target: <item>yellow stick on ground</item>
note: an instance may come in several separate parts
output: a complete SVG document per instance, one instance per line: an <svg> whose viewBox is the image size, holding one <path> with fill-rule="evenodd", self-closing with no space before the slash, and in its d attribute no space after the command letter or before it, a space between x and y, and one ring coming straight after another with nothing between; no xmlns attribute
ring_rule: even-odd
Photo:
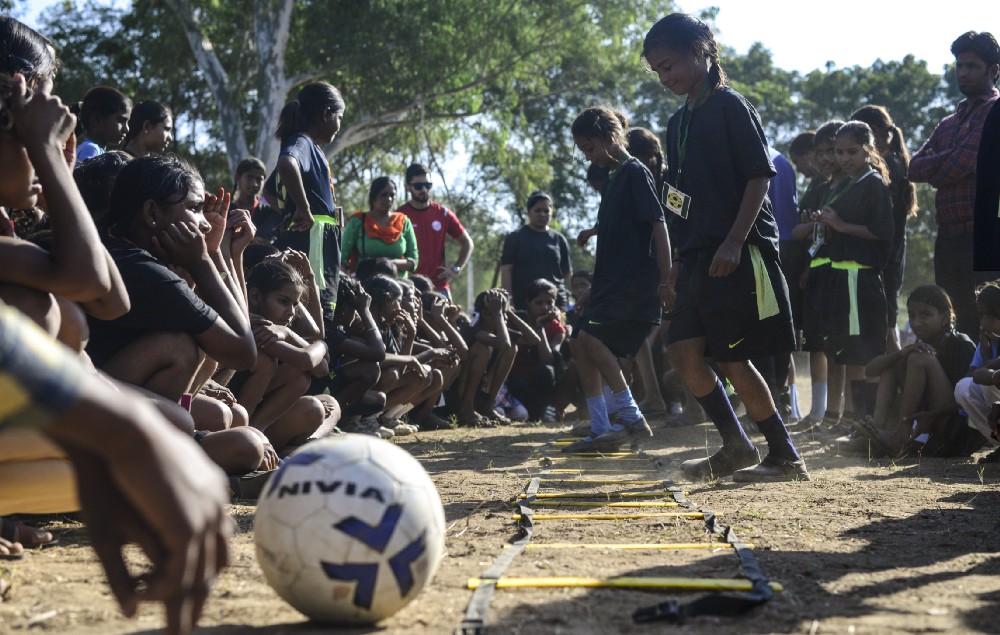
<svg viewBox="0 0 1000 635"><path fill-rule="evenodd" d="M652 469L636 469L632 468L616 469L584 469L562 468L548 469L549 473L565 474L574 473L646 473L655 472L658 470Z"/></svg>
<svg viewBox="0 0 1000 635"><path fill-rule="evenodd" d="M532 516L534 521L564 520L617 520L634 519L657 518L677 518L700 519L705 518L702 512L672 512L670 513L656 513L614 514L537 514ZM512 514L512 520L522 520L522 514Z"/></svg>
<svg viewBox="0 0 1000 635"><path fill-rule="evenodd" d="M623 502L560 501L550 501L535 501L532 506L537 507L625 507L629 508L638 507L680 507L678 503L670 501L645 501Z"/></svg>
<svg viewBox="0 0 1000 635"><path fill-rule="evenodd" d="M625 456L588 456L572 454L555 457L543 457L538 460L543 461L630 461L635 462L640 461L649 462L653 462L654 459L641 457L636 457L635 455Z"/></svg>
<svg viewBox="0 0 1000 635"><path fill-rule="evenodd" d="M600 550L666 550L703 549L707 550L718 549L732 549L732 544L716 542L714 543L590 543L530 543L524 548L532 550L567 549ZM756 545L747 543L748 547L752 549ZM506 549L510 545L505 545Z"/></svg>
<svg viewBox="0 0 1000 635"><path fill-rule="evenodd" d="M563 499L592 498L596 500L601 500L615 498L666 498L670 494L666 492L612 492L605 493L597 492L560 492L558 493L539 493L535 495L535 499ZM527 499L527 494L522 493L517 497L520 499Z"/></svg>
<svg viewBox="0 0 1000 635"><path fill-rule="evenodd" d="M634 452L606 452L602 453L598 452L580 452L578 453L570 453L563 455L560 457L552 457L552 459L566 457L608 457L631 456L640 456Z"/></svg>
<svg viewBox="0 0 1000 635"><path fill-rule="evenodd" d="M608 480L580 479L558 478L548 478L545 474L539 477L542 481L553 482L562 482L593 485L662 485L666 487L671 485L665 481L641 480L637 481L629 480ZM530 483L531 478L525 482Z"/></svg>
<svg viewBox="0 0 1000 635"><path fill-rule="evenodd" d="M650 577L626 577L608 578L586 577L539 577L533 578L501 577L495 581L497 589L532 588L617 588L640 589L661 589L687 591L751 591L752 581L735 579ZM470 578L467 583L469 589L474 590L484 583L493 581L479 578ZM771 589L781 593L784 589L780 583L770 582Z"/></svg>

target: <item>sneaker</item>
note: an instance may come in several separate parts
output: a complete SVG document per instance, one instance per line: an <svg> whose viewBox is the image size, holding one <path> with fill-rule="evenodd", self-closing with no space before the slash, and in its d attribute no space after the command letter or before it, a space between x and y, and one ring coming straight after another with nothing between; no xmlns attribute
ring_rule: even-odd
<svg viewBox="0 0 1000 635"><path fill-rule="evenodd" d="M758 464L760 460L759 453L753 445L733 448L724 446L710 457L690 460L683 462L681 467L686 477L692 480L708 480L714 478L719 478L730 475L738 470Z"/></svg>
<svg viewBox="0 0 1000 635"><path fill-rule="evenodd" d="M583 438L561 448L559 452L567 454L594 452L593 443L593 438L588 435Z"/></svg>
<svg viewBox="0 0 1000 635"><path fill-rule="evenodd" d="M835 449L840 455L867 458L881 458L887 455L874 443L866 436L854 431L847 435L836 438L831 440L828 447Z"/></svg>
<svg viewBox="0 0 1000 635"><path fill-rule="evenodd" d="M617 430L613 428L608 432L597 437L593 440L592 447L594 452L607 452L616 450L622 445L630 441L641 441L652 437L653 433L644 417L640 417L637 421L631 424L621 423L622 427Z"/></svg>
<svg viewBox="0 0 1000 635"><path fill-rule="evenodd" d="M275 473L275 469L268 471L253 471L243 475L229 477L229 483L231 499L238 500L257 500L271 476Z"/></svg>
<svg viewBox="0 0 1000 635"><path fill-rule="evenodd" d="M591 425L590 421L586 421L575 426L565 434L569 437L585 437L589 435L591 431Z"/></svg>
<svg viewBox="0 0 1000 635"><path fill-rule="evenodd" d="M393 438L395 434L392 430L381 426L377 418L365 418L361 419L356 423L354 432L383 439Z"/></svg>
<svg viewBox="0 0 1000 635"><path fill-rule="evenodd" d="M734 482L743 483L784 482L791 481L807 481L811 480L802 457L794 461L774 457L769 454L756 466L738 470L733 475Z"/></svg>
<svg viewBox="0 0 1000 635"><path fill-rule="evenodd" d="M401 419L395 418L379 418L378 421L379 425L385 428L392 430L395 436L404 436L411 435L420 430L419 427L402 421Z"/></svg>

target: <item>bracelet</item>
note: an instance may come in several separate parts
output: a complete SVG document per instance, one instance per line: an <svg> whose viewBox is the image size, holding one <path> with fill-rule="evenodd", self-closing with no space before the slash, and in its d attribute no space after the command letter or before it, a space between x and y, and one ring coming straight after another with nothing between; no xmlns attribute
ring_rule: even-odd
<svg viewBox="0 0 1000 635"><path fill-rule="evenodd" d="M660 282L659 287L669 287L672 285L669 283L661 283Z"/></svg>

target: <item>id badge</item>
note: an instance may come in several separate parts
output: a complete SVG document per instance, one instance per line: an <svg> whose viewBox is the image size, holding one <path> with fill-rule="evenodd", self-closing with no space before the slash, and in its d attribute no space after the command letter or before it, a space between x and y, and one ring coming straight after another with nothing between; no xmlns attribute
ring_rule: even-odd
<svg viewBox="0 0 1000 635"><path fill-rule="evenodd" d="M816 223L814 226L813 237L813 242L808 251L811 257L815 257L819 250L825 242L826 234L826 226L820 223Z"/></svg>
<svg viewBox="0 0 1000 635"><path fill-rule="evenodd" d="M691 197L668 183L665 183L662 193L662 202L666 209L671 212L684 219L688 219L689 210L691 201Z"/></svg>

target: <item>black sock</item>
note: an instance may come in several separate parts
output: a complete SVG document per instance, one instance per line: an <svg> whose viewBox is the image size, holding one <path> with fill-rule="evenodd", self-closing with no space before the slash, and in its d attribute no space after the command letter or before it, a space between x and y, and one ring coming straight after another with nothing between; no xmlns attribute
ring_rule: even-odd
<svg viewBox="0 0 1000 635"><path fill-rule="evenodd" d="M800 456L791 439L777 411L770 417L762 421L756 422L760 431L764 436L768 445L768 455L787 460L794 461L798 460Z"/></svg>
<svg viewBox="0 0 1000 635"><path fill-rule="evenodd" d="M723 445L731 447L735 446L754 447L739 422L722 384L717 378L716 385L710 393L702 397L698 397L697 400L709 418L716 426L723 440Z"/></svg>

